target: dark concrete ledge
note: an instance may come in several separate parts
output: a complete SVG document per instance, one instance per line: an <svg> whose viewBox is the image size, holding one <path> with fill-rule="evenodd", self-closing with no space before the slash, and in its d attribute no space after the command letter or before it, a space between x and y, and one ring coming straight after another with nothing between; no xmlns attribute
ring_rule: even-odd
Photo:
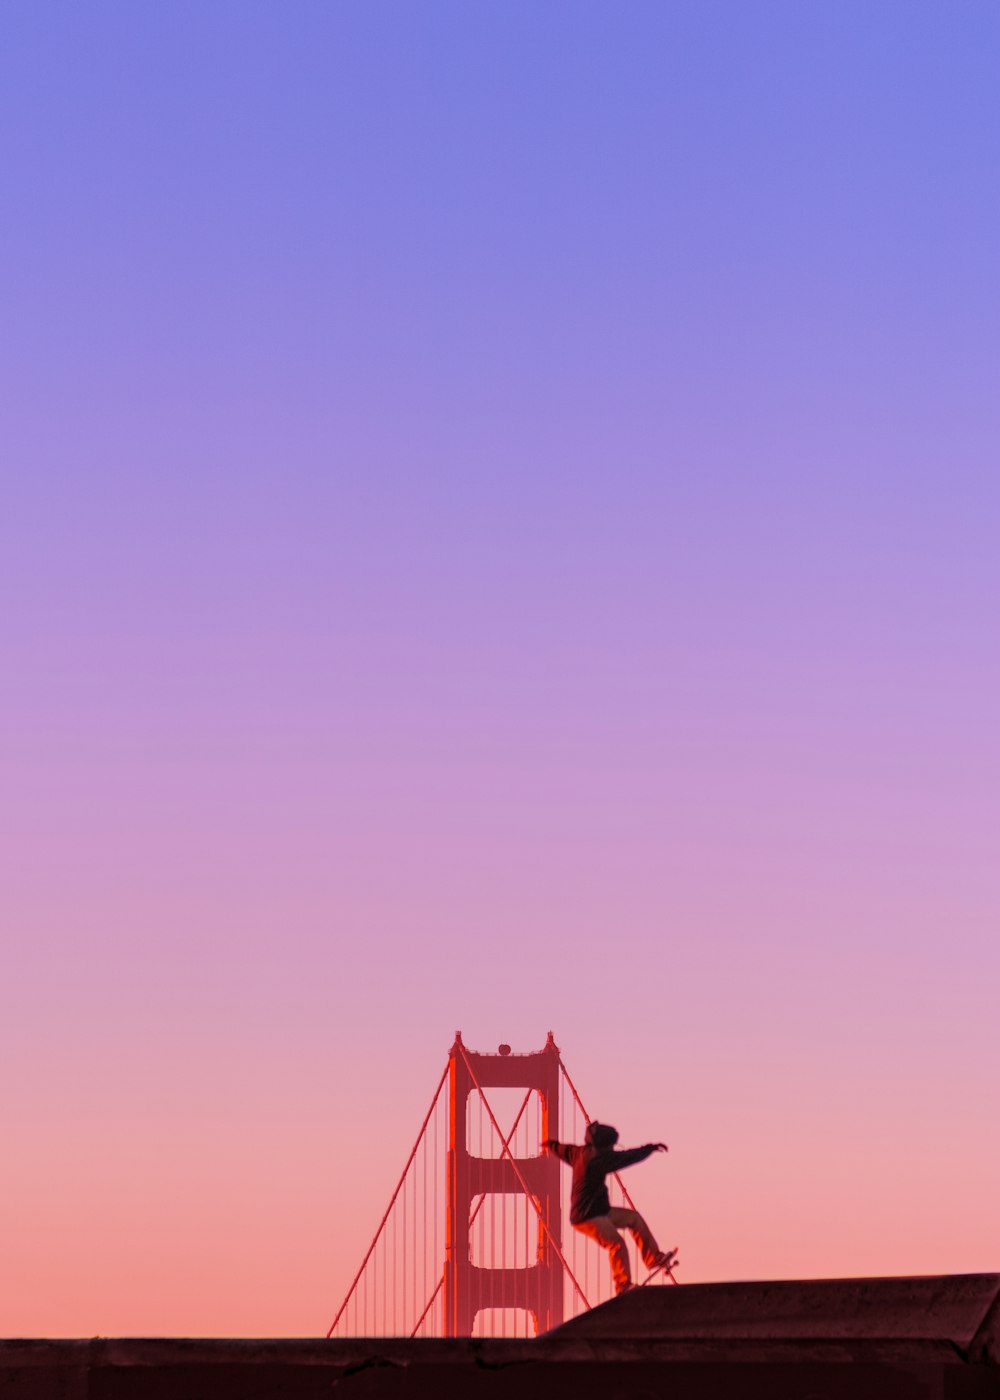
<svg viewBox="0 0 1000 1400"><path fill-rule="evenodd" d="M280 1400L324 1400L409 1397L551 1400L570 1395L575 1400L648 1400L661 1395L672 1400L954 1400L1000 1400L1000 1275L971 1275L952 1279L842 1280L703 1285L637 1290L537 1339L405 1339L121 1339L0 1341L0 1400Z"/></svg>
<svg viewBox="0 0 1000 1400"><path fill-rule="evenodd" d="M547 1400L566 1395L580 1400L664 1396L685 1400L743 1397L754 1400L1000 1400L1000 1368L968 1362L952 1343L929 1340L693 1340L573 1340L552 1335L534 1340L444 1340L366 1339L334 1341L156 1339L0 1342L0 1395L5 1400L240 1400L315 1400L342 1397L514 1397L518 1400Z"/></svg>
<svg viewBox="0 0 1000 1400"><path fill-rule="evenodd" d="M1000 1363L1000 1274L970 1274L938 1276L733 1282L636 1289L576 1317L551 1333L563 1337L753 1339L757 1340L807 1338L847 1341L877 1339L950 1341L965 1358Z"/></svg>

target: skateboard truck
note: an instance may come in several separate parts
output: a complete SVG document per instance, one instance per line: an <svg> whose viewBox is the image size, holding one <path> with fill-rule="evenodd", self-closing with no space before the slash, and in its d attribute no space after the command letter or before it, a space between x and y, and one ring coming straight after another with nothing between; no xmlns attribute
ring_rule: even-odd
<svg viewBox="0 0 1000 1400"><path fill-rule="evenodd" d="M673 1278L673 1270L679 1263L677 1247L664 1252L664 1261L656 1265L638 1287L645 1287L662 1272L667 1274L675 1284L677 1280Z"/></svg>

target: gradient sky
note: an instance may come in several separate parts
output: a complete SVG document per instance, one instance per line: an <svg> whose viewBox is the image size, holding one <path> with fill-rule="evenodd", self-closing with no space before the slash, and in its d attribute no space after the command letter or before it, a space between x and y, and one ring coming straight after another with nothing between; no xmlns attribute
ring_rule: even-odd
<svg viewBox="0 0 1000 1400"><path fill-rule="evenodd" d="M1000 972L1000 485L996 447L1000 422L1000 9L990 0L741 0L263 3L6 0L0 19L0 472L0 1104L0 1335L324 1333L387 1201L458 1027L472 1048L539 1049L550 1027L587 1102L631 1143L666 1138L672 1152L636 1169L629 1185L690 1280L1000 1269L997 983Z"/></svg>

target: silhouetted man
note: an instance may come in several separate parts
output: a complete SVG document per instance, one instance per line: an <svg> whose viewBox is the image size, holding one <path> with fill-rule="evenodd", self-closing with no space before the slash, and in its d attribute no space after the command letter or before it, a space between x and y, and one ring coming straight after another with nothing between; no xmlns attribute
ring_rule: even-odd
<svg viewBox="0 0 1000 1400"><path fill-rule="evenodd" d="M669 1265L677 1250L661 1251L643 1217L635 1210L611 1206L606 1181L608 1174L646 1159L655 1152L668 1150L666 1144L658 1143L621 1151L613 1150L619 1136L616 1128L592 1121L587 1127L584 1145L565 1145L551 1139L542 1145L573 1169L570 1223L579 1231L609 1251L616 1293L623 1293L632 1287L627 1245L618 1227L629 1230L635 1238L647 1267L651 1269Z"/></svg>

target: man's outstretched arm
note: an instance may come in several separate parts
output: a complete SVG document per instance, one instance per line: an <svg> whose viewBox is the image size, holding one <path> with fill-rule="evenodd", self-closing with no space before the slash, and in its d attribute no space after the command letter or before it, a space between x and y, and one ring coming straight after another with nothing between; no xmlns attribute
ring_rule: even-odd
<svg viewBox="0 0 1000 1400"><path fill-rule="evenodd" d="M667 1145L662 1143L648 1144L641 1147L612 1152L611 1156L612 1160L611 1170L619 1170L628 1166L645 1160L654 1153L660 1151L664 1152L668 1150Z"/></svg>
<svg viewBox="0 0 1000 1400"><path fill-rule="evenodd" d="M568 1165L572 1165L576 1149L574 1145L570 1144L562 1144L555 1140L551 1139L545 1141L542 1145L544 1149L550 1152Z"/></svg>

